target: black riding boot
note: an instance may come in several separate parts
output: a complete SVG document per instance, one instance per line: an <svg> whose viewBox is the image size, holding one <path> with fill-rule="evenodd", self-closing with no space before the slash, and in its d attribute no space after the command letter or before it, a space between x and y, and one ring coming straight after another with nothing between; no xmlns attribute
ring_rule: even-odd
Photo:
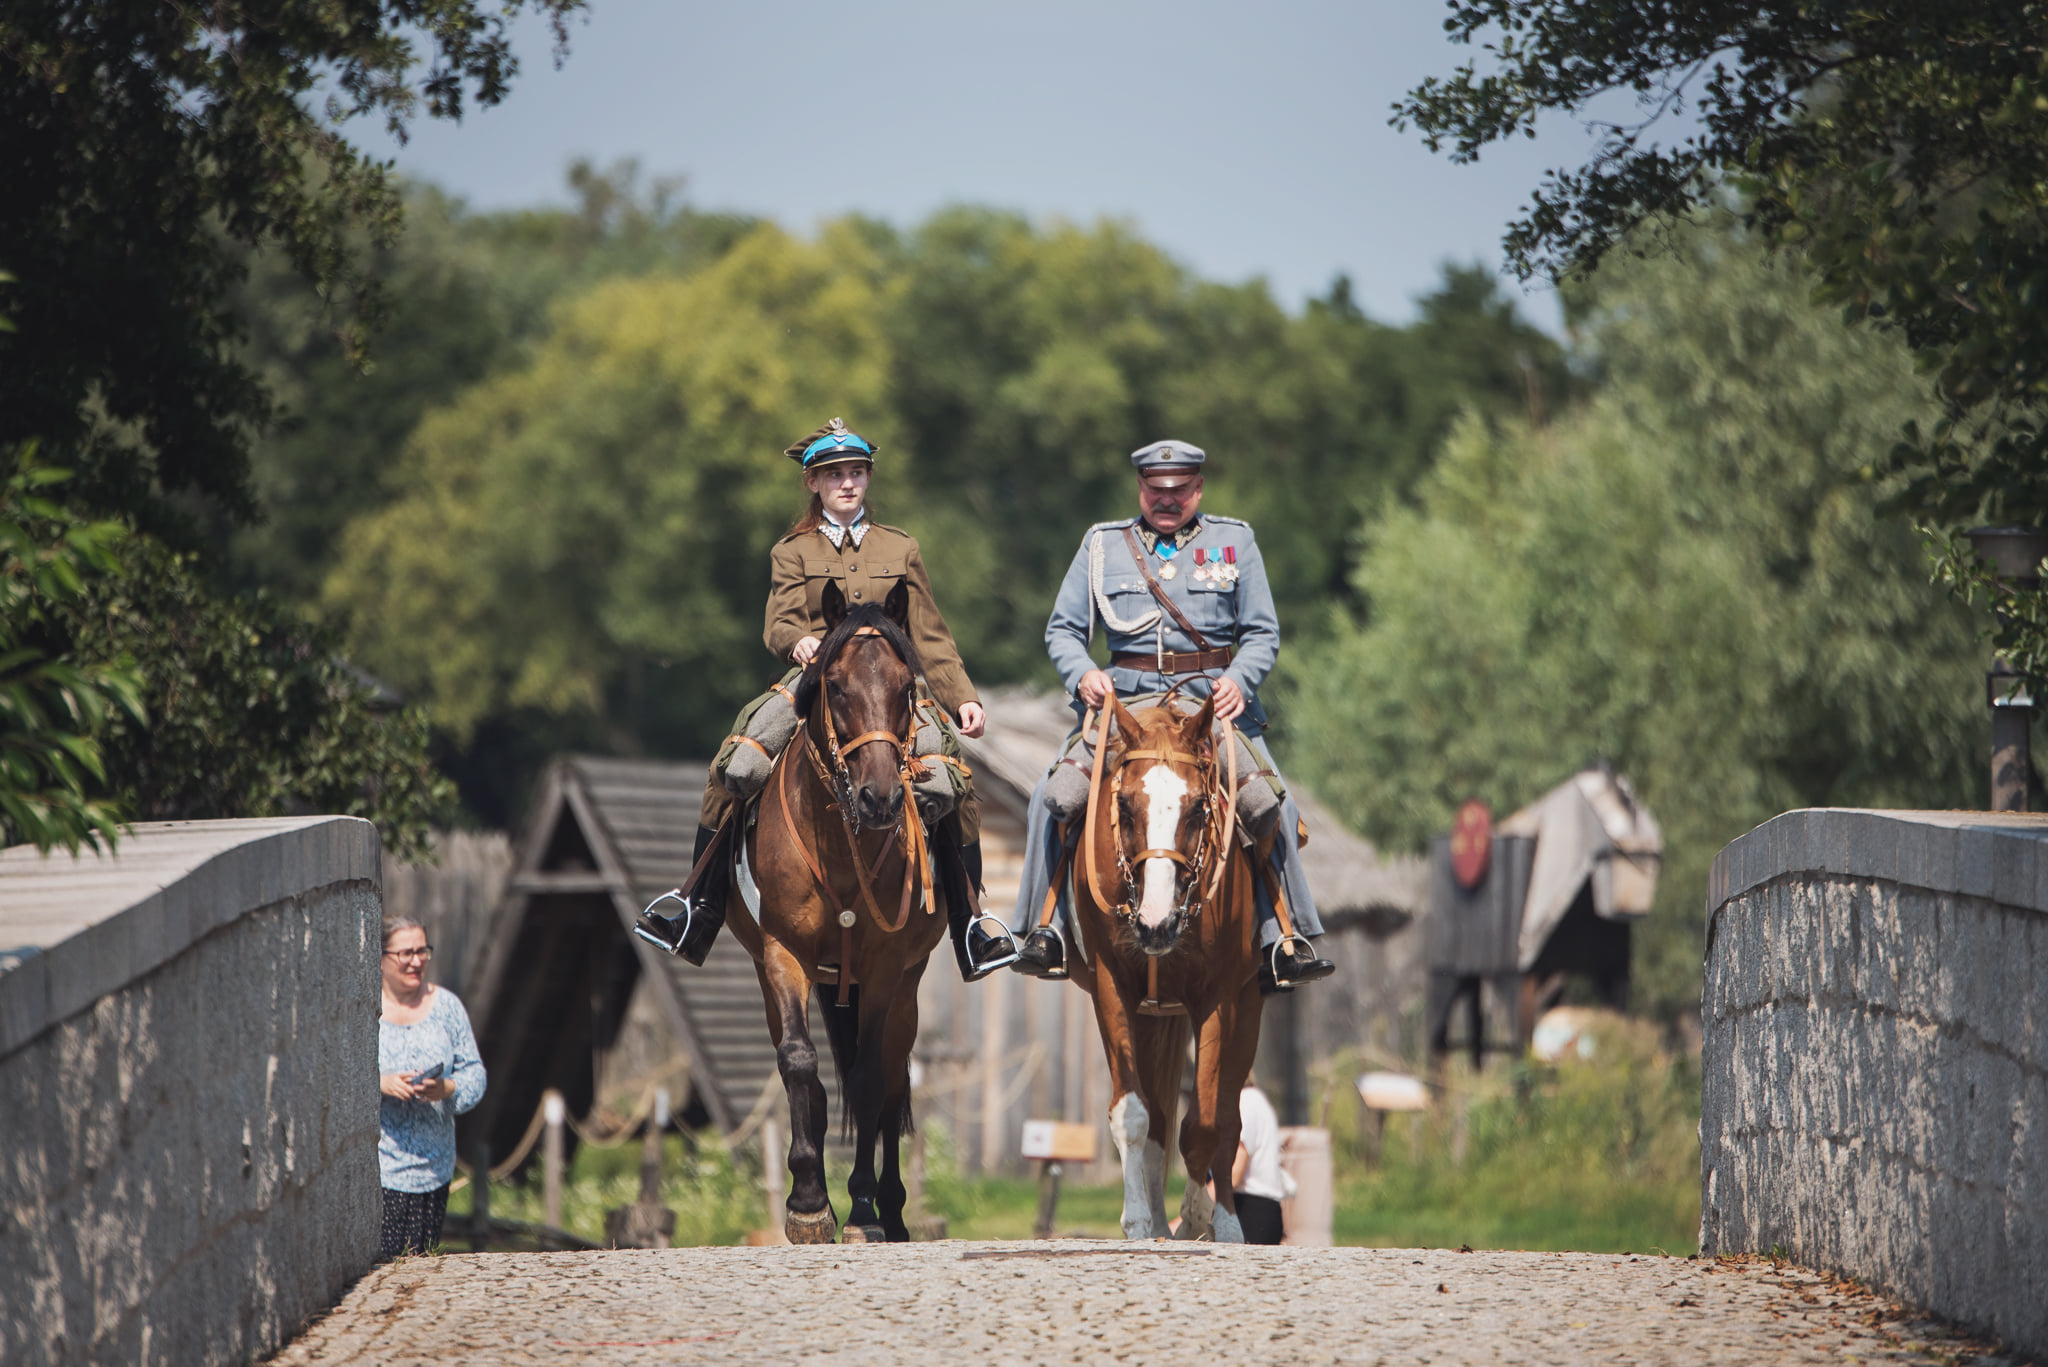
<svg viewBox="0 0 2048 1367"><path fill-rule="evenodd" d="M973 982L1016 960L1017 948L1007 931L993 918L979 912L978 903L954 907L949 898L949 922L960 972L964 981ZM960 846L967 880L977 896L982 889L982 854L978 840ZM992 934L990 926L1001 932Z"/></svg>
<svg viewBox="0 0 2048 1367"><path fill-rule="evenodd" d="M719 828L698 827L691 867L703 861L706 850L719 840L721 848L709 861L687 893L672 899L679 903L673 915L663 915L650 908L641 914L634 933L700 968L722 928L730 879L730 860L722 839L735 825L736 815Z"/></svg>
<svg viewBox="0 0 2048 1367"><path fill-rule="evenodd" d="M1260 973L1261 995L1270 995L1331 976L1336 971L1333 961L1316 956L1310 942L1298 935L1278 941L1264 952Z"/></svg>
<svg viewBox="0 0 2048 1367"><path fill-rule="evenodd" d="M1014 969L1024 975L1049 980L1063 980L1068 976L1064 963L1064 943L1059 931L1049 926L1036 928L1028 934L1019 950Z"/></svg>

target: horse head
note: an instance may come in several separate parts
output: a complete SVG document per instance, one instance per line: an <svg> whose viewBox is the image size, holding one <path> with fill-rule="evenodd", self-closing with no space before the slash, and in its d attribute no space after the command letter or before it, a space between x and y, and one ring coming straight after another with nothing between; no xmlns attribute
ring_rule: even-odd
<svg viewBox="0 0 2048 1367"><path fill-rule="evenodd" d="M1148 955L1162 956L1172 949L1191 914L1199 910L1205 866L1209 859L1223 857L1212 830L1215 792L1214 706L1210 700L1185 717L1169 707L1147 708L1142 717L1114 700L1114 720L1124 743L1114 782L1117 856L1126 916L1140 948Z"/></svg>
<svg viewBox="0 0 2048 1367"><path fill-rule="evenodd" d="M850 608L837 583L827 584L821 601L828 632L797 688L799 714L810 716L822 734L813 737L832 765L839 797L856 829L891 827L901 815L905 796L903 774L913 736L913 684L920 667L907 631L909 591L900 581L881 605L863 604Z"/></svg>

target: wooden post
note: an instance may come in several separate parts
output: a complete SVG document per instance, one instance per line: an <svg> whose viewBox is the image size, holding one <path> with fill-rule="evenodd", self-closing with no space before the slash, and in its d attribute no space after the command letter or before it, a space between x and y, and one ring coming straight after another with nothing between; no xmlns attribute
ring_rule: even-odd
<svg viewBox="0 0 2048 1367"><path fill-rule="evenodd" d="M669 1123L670 1099L666 1088L658 1088L656 1094L654 1112L646 1128L643 1148L640 1199L643 1204L659 1204L663 1138Z"/></svg>
<svg viewBox="0 0 2048 1367"><path fill-rule="evenodd" d="M1034 1237L1040 1239L1052 1238L1054 1232L1062 1171L1059 1161L1046 1161L1041 1166L1038 1212L1034 1227Z"/></svg>
<svg viewBox="0 0 2048 1367"><path fill-rule="evenodd" d="M771 1114L760 1126L763 1166L763 1184L765 1189L769 1230L782 1231L785 1223L786 1154L778 1118Z"/></svg>
<svg viewBox="0 0 2048 1367"><path fill-rule="evenodd" d="M550 1228L561 1229L563 1216L562 1194L564 1161L564 1141L563 1130L566 1117L566 1105L562 1094L553 1088L543 1094L543 1176L544 1220Z"/></svg>
<svg viewBox="0 0 2048 1367"><path fill-rule="evenodd" d="M492 1150L487 1140L477 1143L472 1153L472 1179L471 1247L473 1251L483 1251L490 1237L491 1176Z"/></svg>
<svg viewBox="0 0 2048 1367"><path fill-rule="evenodd" d="M1002 1064L1006 1041L1009 974L998 974L982 983L980 997L983 1011L980 1060L981 1095L980 1169L984 1174L993 1175L1001 1170L1005 1154L1006 1138L1001 1096L1003 1084Z"/></svg>

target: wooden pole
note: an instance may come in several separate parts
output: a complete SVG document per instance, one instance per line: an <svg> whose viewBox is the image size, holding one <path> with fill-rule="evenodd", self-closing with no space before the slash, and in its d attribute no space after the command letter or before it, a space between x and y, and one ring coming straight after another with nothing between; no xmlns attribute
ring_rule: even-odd
<svg viewBox="0 0 2048 1367"><path fill-rule="evenodd" d="M482 1251L486 1246L490 1235L491 1177L492 1150L487 1140L476 1144L472 1154L472 1180L471 1246L473 1251Z"/></svg>
<svg viewBox="0 0 2048 1367"><path fill-rule="evenodd" d="M1040 1239L1052 1238L1054 1232L1062 1171L1061 1163L1049 1159L1042 1164L1041 1171L1038 1212L1034 1227L1034 1237Z"/></svg>
<svg viewBox="0 0 2048 1367"><path fill-rule="evenodd" d="M562 1229L563 1210L564 1126L566 1115L566 1102L558 1090L548 1089L543 1096L544 1133L543 1138L543 1175L544 1219L549 1228Z"/></svg>
<svg viewBox="0 0 2048 1367"><path fill-rule="evenodd" d="M670 1098L666 1088L658 1088L656 1092L654 1112L646 1128L643 1150L640 1199L643 1204L652 1205L659 1204L664 1135L669 1123Z"/></svg>
<svg viewBox="0 0 2048 1367"><path fill-rule="evenodd" d="M1010 974L999 974L983 982L980 996L983 1012L980 1055L981 1094L980 1170L985 1174L993 1175L1001 1170L1005 1154L1006 1139L1001 1097L1003 1087L1002 1062L1005 1049Z"/></svg>
<svg viewBox="0 0 2048 1367"><path fill-rule="evenodd" d="M782 1231L785 1223L786 1154L779 1119L773 1115L763 1120L760 1130L763 1164L763 1184L765 1189L769 1230Z"/></svg>

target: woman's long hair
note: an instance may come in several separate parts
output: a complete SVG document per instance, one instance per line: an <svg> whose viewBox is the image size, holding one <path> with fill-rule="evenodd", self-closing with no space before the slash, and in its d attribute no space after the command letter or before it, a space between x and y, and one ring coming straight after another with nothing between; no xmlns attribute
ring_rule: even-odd
<svg viewBox="0 0 2048 1367"><path fill-rule="evenodd" d="M813 491L807 508L791 525L786 535L805 533L816 530L823 525L824 517L821 495Z"/></svg>

